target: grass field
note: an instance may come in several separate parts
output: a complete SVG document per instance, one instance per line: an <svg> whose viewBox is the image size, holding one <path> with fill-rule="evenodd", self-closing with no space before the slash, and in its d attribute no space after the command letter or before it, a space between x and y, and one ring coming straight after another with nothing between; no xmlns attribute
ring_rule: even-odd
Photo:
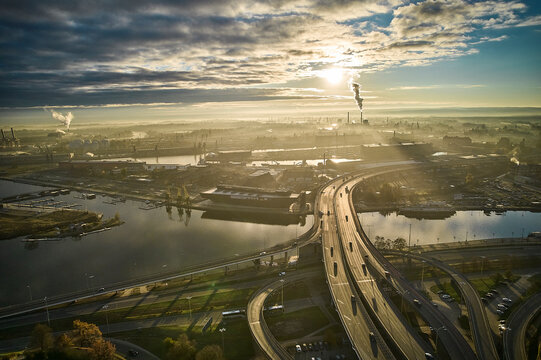
<svg viewBox="0 0 541 360"><path fill-rule="evenodd" d="M280 341L299 338L307 335L329 324L328 320L318 307L314 306L289 313L281 314L281 313L269 316L265 315L265 319L271 331L276 337Z"/></svg>

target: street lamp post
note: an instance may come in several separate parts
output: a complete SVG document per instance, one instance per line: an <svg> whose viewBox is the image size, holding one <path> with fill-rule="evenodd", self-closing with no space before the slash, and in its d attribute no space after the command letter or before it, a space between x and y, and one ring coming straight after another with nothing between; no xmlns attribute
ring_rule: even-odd
<svg viewBox="0 0 541 360"><path fill-rule="evenodd" d="M27 287L29 291L30 301L34 300L33 299L32 295L31 286L29 285L25 286Z"/></svg>
<svg viewBox="0 0 541 360"><path fill-rule="evenodd" d="M483 277L483 273L484 261L486 257L484 256L480 256L481 260L481 277Z"/></svg>
<svg viewBox="0 0 541 360"><path fill-rule="evenodd" d="M46 307L47 321L50 328L50 318L49 314L48 307L47 297L45 296L44 300L46 305Z"/></svg>
<svg viewBox="0 0 541 360"><path fill-rule="evenodd" d="M222 350L225 355L225 348L224 337L224 333L226 330L226 328L220 328L219 330L222 336Z"/></svg>
<svg viewBox="0 0 541 360"><path fill-rule="evenodd" d="M443 327L438 328L435 330L436 332L435 350L436 355L438 352L438 344L439 332L440 330L447 331L446 327L445 326L441 326Z"/></svg>
<svg viewBox="0 0 541 360"><path fill-rule="evenodd" d="M281 285L281 300L282 308L282 312L284 312L284 279L280 279Z"/></svg>
<svg viewBox="0 0 541 360"><path fill-rule="evenodd" d="M421 285L422 289L424 289L424 266L426 262L425 260L422 260L422 270Z"/></svg>
<svg viewBox="0 0 541 360"><path fill-rule="evenodd" d="M108 319L108 307L110 307L106 304L107 305L103 305L102 309L106 310L105 311L106 319L107 329L107 333L110 333L110 331Z"/></svg>
<svg viewBox="0 0 541 360"><path fill-rule="evenodd" d="M192 318L191 303L190 301L192 298L192 296L189 296L185 298L188 300L189 305L189 309L190 319Z"/></svg>

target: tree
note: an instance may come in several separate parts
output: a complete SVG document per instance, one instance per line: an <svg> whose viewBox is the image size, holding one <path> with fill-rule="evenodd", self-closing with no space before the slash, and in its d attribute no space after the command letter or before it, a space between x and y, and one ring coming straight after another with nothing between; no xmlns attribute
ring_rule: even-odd
<svg viewBox="0 0 541 360"><path fill-rule="evenodd" d="M380 236L376 236L375 239L374 244L376 248L381 250L385 249L386 244L385 242L385 238Z"/></svg>
<svg viewBox="0 0 541 360"><path fill-rule="evenodd" d="M62 350L69 347L73 345L72 343L72 339L65 333L64 333L55 338L55 348L59 350Z"/></svg>
<svg viewBox="0 0 541 360"><path fill-rule="evenodd" d="M41 351L46 352L52 347L53 343L53 339L52 332L51 328L46 325L41 324L37 324L34 328L31 335L31 345L40 349Z"/></svg>
<svg viewBox="0 0 541 360"><path fill-rule="evenodd" d="M166 356L167 359L172 360L191 360L195 359L196 349L196 341L190 340L186 334L182 332L179 336L176 341L169 337L164 340L164 343L168 349Z"/></svg>
<svg viewBox="0 0 541 360"><path fill-rule="evenodd" d="M224 360L225 358L222 350L220 346L216 345L208 345L198 352L195 359L198 360Z"/></svg>
<svg viewBox="0 0 541 360"><path fill-rule="evenodd" d="M88 347L97 339L102 337L102 333L96 325L91 323L87 323L79 320L74 320L73 325L74 328L73 333L73 337L74 343L80 346L84 347Z"/></svg>
<svg viewBox="0 0 541 360"><path fill-rule="evenodd" d="M491 276L492 280L497 284L502 281L504 280L504 278L503 276L499 271Z"/></svg>
<svg viewBox="0 0 541 360"><path fill-rule="evenodd" d="M393 249L401 251L406 247L406 240L400 236L393 241Z"/></svg>
<svg viewBox="0 0 541 360"><path fill-rule="evenodd" d="M95 338L90 347L91 347L91 359L96 360L111 360L115 359L115 355L116 349L114 345L110 342L101 338Z"/></svg>

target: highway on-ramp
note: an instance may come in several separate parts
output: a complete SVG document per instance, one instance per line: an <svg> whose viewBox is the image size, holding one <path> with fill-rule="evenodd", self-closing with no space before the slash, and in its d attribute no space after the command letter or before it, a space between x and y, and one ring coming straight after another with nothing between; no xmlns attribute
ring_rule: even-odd
<svg viewBox="0 0 541 360"><path fill-rule="evenodd" d="M507 321L507 329L503 334L503 343L505 358L508 360L527 360L527 355L525 343L525 336L528 325L535 316L538 315L541 310L541 296L537 295L531 297L516 310L510 316Z"/></svg>
<svg viewBox="0 0 541 360"><path fill-rule="evenodd" d="M468 310L469 318L474 340L477 356L481 359L491 360L499 358L498 352L494 342L494 338L486 312L485 307L481 301L477 292L466 277L452 268L452 267L436 259L429 257L394 251L389 252L395 254L402 256L406 256L421 261L425 261L426 263L438 268L447 273L455 282L459 288L464 299Z"/></svg>

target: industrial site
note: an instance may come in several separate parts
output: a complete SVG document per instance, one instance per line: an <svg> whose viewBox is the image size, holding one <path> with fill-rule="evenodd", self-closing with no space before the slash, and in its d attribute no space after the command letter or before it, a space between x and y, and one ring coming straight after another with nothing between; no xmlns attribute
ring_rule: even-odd
<svg viewBox="0 0 541 360"><path fill-rule="evenodd" d="M540 360L541 356L541 52L539 45L541 3L533 0L334 0L104 1L0 1L0 256L0 360Z"/></svg>

